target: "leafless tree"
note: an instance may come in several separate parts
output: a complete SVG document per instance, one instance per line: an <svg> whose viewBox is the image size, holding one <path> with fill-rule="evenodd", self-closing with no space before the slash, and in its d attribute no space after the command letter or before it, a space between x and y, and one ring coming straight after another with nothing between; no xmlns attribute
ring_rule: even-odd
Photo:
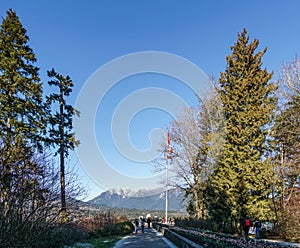
<svg viewBox="0 0 300 248"><path fill-rule="evenodd" d="M172 155L164 143L161 149L167 151L167 156L155 163L163 169L164 164L162 160L170 158L171 163L170 166L170 177L169 184L174 187L179 188L185 192L187 197L191 197L189 205L193 207L194 211L198 218L204 218L205 214L205 192L210 174L213 172L214 164L222 150L222 113L216 92L212 92L211 95L204 99L199 99L199 106L185 108L170 125L169 129L170 135L170 141L173 151Z"/></svg>
<svg viewBox="0 0 300 248"><path fill-rule="evenodd" d="M59 223L59 219L60 210L59 206L60 198L60 187L59 174L55 165L50 156L45 153L37 153L26 143L19 137L9 151L2 149L4 145L0 144L0 216L0 243L5 247L48 247L47 243L53 230ZM10 183L9 188L3 183L7 174L1 173L9 162L10 168ZM71 178L69 185L74 189L72 197L79 192L74 185L78 187L79 183L72 181L75 178ZM7 192L9 197L4 196Z"/></svg>
<svg viewBox="0 0 300 248"><path fill-rule="evenodd" d="M297 207L294 206L300 196L300 140L299 136L300 130L300 59L296 57L292 62L283 65L281 75L279 82L280 88L280 103L278 113L274 127L275 147L276 155L274 164L278 177L274 192L274 207L277 218L277 220L281 222L281 226L284 227L283 223L287 223L286 227L284 231L287 236L295 235L295 230L298 229L298 238L300 234L298 225L293 225L295 217L298 221L300 217L299 206L299 202ZM290 229L292 225L292 231Z"/></svg>

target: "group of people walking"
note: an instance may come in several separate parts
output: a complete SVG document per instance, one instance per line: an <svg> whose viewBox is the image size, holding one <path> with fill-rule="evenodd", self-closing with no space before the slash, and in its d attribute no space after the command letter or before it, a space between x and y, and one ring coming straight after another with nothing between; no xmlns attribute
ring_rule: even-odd
<svg viewBox="0 0 300 248"><path fill-rule="evenodd" d="M141 229L142 233L144 233L145 227L145 225L146 221L149 229L150 227L151 220L149 216L147 219L147 220L143 217L141 216L138 220L137 217L134 221L134 228L135 228L134 232L137 233L139 232L137 231Z"/></svg>
<svg viewBox="0 0 300 248"><path fill-rule="evenodd" d="M147 217L147 221L142 215L139 219L137 218L133 221L134 227L135 228L134 232L137 233L140 229L143 234L145 230L145 225L147 222L148 228L150 228L151 218L149 217ZM244 233L245 239L249 240L249 233L251 225L251 222L248 216L247 216L244 221ZM260 239L260 230L262 225L259 219L257 218L253 224L253 229L255 229L255 235L257 239Z"/></svg>
<svg viewBox="0 0 300 248"><path fill-rule="evenodd" d="M244 221L244 233L245 239L247 239L248 241L249 235L249 231L251 226L251 222L248 216L247 216ZM260 230L262 225L261 224L260 220L257 218L254 223L253 226L253 227L255 230L255 235L257 239L260 239Z"/></svg>

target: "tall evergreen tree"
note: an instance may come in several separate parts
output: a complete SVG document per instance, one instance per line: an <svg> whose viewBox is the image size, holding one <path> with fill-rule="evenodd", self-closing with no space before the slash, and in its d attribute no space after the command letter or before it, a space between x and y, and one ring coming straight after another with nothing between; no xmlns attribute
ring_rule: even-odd
<svg viewBox="0 0 300 248"><path fill-rule="evenodd" d="M1 159L1 189L0 196L5 210L10 211L8 201L9 196L13 182L14 170L12 162L13 150L18 138L22 138L22 143L32 149L39 148L41 151L45 128L45 113L42 98L42 86L38 74L39 69L34 64L36 61L35 55L28 44L29 38L26 33L26 29L22 25L17 15L13 10L8 10L6 18L3 19L0 30L0 138L3 145L4 152ZM23 166L18 170L27 170Z"/></svg>
<svg viewBox="0 0 300 248"><path fill-rule="evenodd" d="M58 73L53 69L50 71L48 71L48 76L52 79L47 83L51 86L57 86L60 92L51 94L47 98L47 102L49 106L53 106L56 102L59 110L49 117L50 122L49 139L51 144L58 146L58 150L56 154L60 154L60 172L61 194L61 209L63 218L66 213L67 208L66 203L66 194L65 165L65 159L69 154L69 150L74 150L76 145L79 145L79 141L75 140L75 136L73 130L73 117L75 114L79 115L79 111L73 108L72 105L67 104L65 97L70 95L72 91L73 83L69 76L64 77L64 76Z"/></svg>
<svg viewBox="0 0 300 248"><path fill-rule="evenodd" d="M45 114L42 99L42 86L38 74L39 68L34 65L36 58L32 50L28 44L29 38L26 33L26 30L13 10L9 10L6 17L2 23L0 33L0 119L0 137L4 140L6 145L10 145L17 133L22 133L25 138L32 144L41 148L41 142L43 137L43 133L45 129Z"/></svg>
<svg viewBox="0 0 300 248"><path fill-rule="evenodd" d="M242 33L238 34L237 42L231 48L232 54L226 57L227 67L225 71L221 73L219 80L220 88L220 96L223 106L225 121L225 141L223 153L216 168L215 173L211 180L213 187L212 210L211 214L215 217L228 223L235 229L238 227L238 223L247 215L264 217L264 213L268 210L270 186L270 179L272 172L268 162L263 159L270 120L276 104L276 100L273 94L276 89L275 85L269 82L273 74L262 68L262 58L267 49L263 49L261 52L255 53L260 41L256 39L249 43L249 39L245 28Z"/></svg>

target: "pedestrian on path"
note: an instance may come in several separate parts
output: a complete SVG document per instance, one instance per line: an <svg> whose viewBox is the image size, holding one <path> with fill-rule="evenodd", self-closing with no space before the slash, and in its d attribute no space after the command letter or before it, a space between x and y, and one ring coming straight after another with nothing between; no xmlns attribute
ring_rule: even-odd
<svg viewBox="0 0 300 248"><path fill-rule="evenodd" d="M145 218L141 216L140 219L140 221L142 233L144 233L145 222L146 222Z"/></svg>
<svg viewBox="0 0 300 248"><path fill-rule="evenodd" d="M249 231L251 224L251 222L248 216L247 215L244 221L244 235L246 240L250 239L249 238Z"/></svg>
<svg viewBox="0 0 300 248"><path fill-rule="evenodd" d="M139 232L138 231L139 226L139 222L137 218L134 220L134 223L135 233Z"/></svg>
<svg viewBox="0 0 300 248"><path fill-rule="evenodd" d="M261 224L260 220L257 218L254 223L255 232L257 240L258 239L260 239L260 229L262 225Z"/></svg>
<svg viewBox="0 0 300 248"><path fill-rule="evenodd" d="M150 224L151 220L149 216L147 219L148 229L150 229Z"/></svg>

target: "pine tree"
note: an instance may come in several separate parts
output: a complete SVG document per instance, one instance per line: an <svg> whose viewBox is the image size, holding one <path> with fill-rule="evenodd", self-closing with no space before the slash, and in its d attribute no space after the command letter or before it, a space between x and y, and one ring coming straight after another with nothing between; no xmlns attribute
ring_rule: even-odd
<svg viewBox="0 0 300 248"><path fill-rule="evenodd" d="M231 47L232 54L226 57L227 67L225 71L221 73L219 80L220 88L220 97L222 102L225 119L225 142L222 156L219 161L214 174L211 180L213 188L213 196L211 204L211 212L214 217L220 220L226 221L232 228L236 229L240 221L247 215L264 217L264 213L268 210L270 186L270 178L272 174L271 168L269 163L263 159L270 120L276 104L276 100L273 95L276 88L274 84L269 82L271 80L273 73L269 73L266 69L261 69L262 65L262 58L267 49L263 49L261 52L255 53L260 41L254 39L250 44L246 29L244 29L242 33L238 34L238 39L234 46Z"/></svg>
<svg viewBox="0 0 300 248"><path fill-rule="evenodd" d="M57 86L60 92L51 94L47 98L47 102L49 106L53 106L56 102L58 105L59 111L57 111L49 117L50 123L50 128L49 133L50 135L49 140L51 144L59 147L56 154L60 154L60 173L61 195L61 206L62 216L64 219L66 212L67 208L66 203L66 194L65 165L64 158L69 156L69 150L74 150L75 146L79 145L79 141L75 140L75 136L72 131L73 127L73 117L75 114L79 115L79 112L66 102L65 97L70 95L72 91L73 83L69 76L64 77L64 76L58 73L53 69L50 71L48 71L48 75L52 80L47 83L51 86Z"/></svg>
<svg viewBox="0 0 300 248"><path fill-rule="evenodd" d="M41 142L43 138L45 123L44 119L45 115L42 99L42 86L38 74L39 68L34 65L36 58L32 50L28 44L29 38L26 33L26 29L22 25L17 15L13 10L9 10L6 17L2 23L0 33L0 103L0 135L8 147L13 141L15 135L21 132L26 140L35 146L41 148Z"/></svg>
<svg viewBox="0 0 300 248"><path fill-rule="evenodd" d="M2 200L3 208L9 211L9 199L14 179L14 171L16 171L12 162L14 149L17 142L25 145L33 150L37 148L41 151L45 128L45 113L42 98L42 86L38 74L39 69L34 64L36 61L35 55L28 44L29 38L26 33L26 29L22 25L17 15L13 10L8 10L6 18L3 19L0 30L0 141L3 145L4 152L1 158L1 187L0 197ZM28 169L20 166L19 171Z"/></svg>

